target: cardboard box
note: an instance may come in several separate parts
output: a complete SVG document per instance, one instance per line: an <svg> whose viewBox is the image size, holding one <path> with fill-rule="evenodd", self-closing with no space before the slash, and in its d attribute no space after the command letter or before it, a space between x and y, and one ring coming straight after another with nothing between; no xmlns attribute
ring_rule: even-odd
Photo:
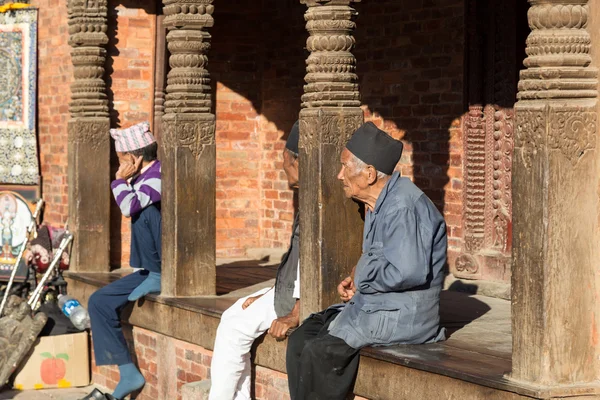
<svg viewBox="0 0 600 400"><path fill-rule="evenodd" d="M90 385L90 372L88 338L88 332L42 337L37 340L33 348L26 357L17 371L14 383L14 388L19 390L32 389L78 387Z"/></svg>

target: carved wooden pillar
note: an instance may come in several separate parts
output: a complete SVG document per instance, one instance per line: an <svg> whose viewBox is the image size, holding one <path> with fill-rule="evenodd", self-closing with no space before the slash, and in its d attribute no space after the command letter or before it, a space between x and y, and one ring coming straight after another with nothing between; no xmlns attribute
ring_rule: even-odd
<svg viewBox="0 0 600 400"><path fill-rule="evenodd" d="M68 4L69 24L69 43L72 47L71 55L74 68L74 80L71 86L72 98L69 109L71 118L68 124L68 165L69 203L69 229L74 232L75 242L72 255L72 270L90 272L109 272L109 228L110 218L109 211L111 198L110 187L110 153L109 130L110 126L105 82L103 78L106 53L104 46L109 42L106 34L107 0L70 0Z"/></svg>
<svg viewBox="0 0 600 400"><path fill-rule="evenodd" d="M355 42L352 32L356 28L353 20L357 13L350 5L359 0L300 0L309 7L305 17L310 35L307 41L307 48L311 53L307 60L307 72L300 116L300 187L299 198L301 239L300 250L302 282L302 315L304 316L339 301L336 288L341 279L349 274L360 256L362 239L362 223L357 204L344 198L342 186L336 177L340 167L340 152L350 136L363 122L363 113L360 107L358 80L355 70L356 59L351 52Z"/></svg>
<svg viewBox="0 0 600 400"><path fill-rule="evenodd" d="M163 0L165 17L164 24L169 31L166 38L170 53L169 64L171 68L168 74L162 127L163 183L162 213L163 217L163 274L162 293L167 296L211 295L216 293L215 243L216 239L215 214L216 153L215 144L215 116L211 112L212 107L210 79L206 66L211 36L205 29L213 25L213 0Z"/></svg>
<svg viewBox="0 0 600 400"><path fill-rule="evenodd" d="M597 124L597 69L590 66L592 40L587 29L590 10L587 0L530 0L529 23L532 31L527 41L526 69L521 72L516 117L515 153L513 163L513 276L512 281L513 351L512 378L547 386L585 384L598 379L598 299L597 280L600 240L599 236Z"/></svg>

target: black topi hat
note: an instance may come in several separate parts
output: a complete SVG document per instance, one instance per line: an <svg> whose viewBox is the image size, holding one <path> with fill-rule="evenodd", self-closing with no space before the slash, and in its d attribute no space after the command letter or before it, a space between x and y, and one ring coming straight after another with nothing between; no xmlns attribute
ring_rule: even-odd
<svg viewBox="0 0 600 400"><path fill-rule="evenodd" d="M403 144L375 126L372 122L367 122L357 129L346 145L347 149L358 158L365 163L372 166L378 171L391 175L402 154L403 148Z"/></svg>

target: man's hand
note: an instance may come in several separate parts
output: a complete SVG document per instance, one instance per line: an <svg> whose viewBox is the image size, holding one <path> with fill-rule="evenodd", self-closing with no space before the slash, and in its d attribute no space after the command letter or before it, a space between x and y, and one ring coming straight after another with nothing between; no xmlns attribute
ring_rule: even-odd
<svg viewBox="0 0 600 400"><path fill-rule="evenodd" d="M356 291L356 287L354 286L354 282L352 277L347 277L339 284L337 288L340 299L344 302L348 302L354 295Z"/></svg>
<svg viewBox="0 0 600 400"><path fill-rule="evenodd" d="M128 162L120 164L118 170L116 174L116 179L121 179L126 180L130 178L137 173L140 169L143 160L143 156L138 156L140 157L135 158L133 164Z"/></svg>
<svg viewBox="0 0 600 400"><path fill-rule="evenodd" d="M278 319L274 320L268 332L270 335L278 341L284 340L286 337L289 330L298 327L299 323L299 311L300 301L296 300L294 307L291 312L287 315Z"/></svg>
<svg viewBox="0 0 600 400"><path fill-rule="evenodd" d="M249 297L248 297L242 305L242 309L244 310L261 297L263 296L261 295L257 295L259 296Z"/></svg>

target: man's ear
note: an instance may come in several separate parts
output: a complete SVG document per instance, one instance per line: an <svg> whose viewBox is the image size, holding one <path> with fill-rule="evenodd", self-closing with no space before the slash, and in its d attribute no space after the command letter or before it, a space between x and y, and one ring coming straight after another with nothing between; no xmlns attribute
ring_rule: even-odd
<svg viewBox="0 0 600 400"><path fill-rule="evenodd" d="M371 185L375 183L377 179L377 171L373 166L369 165L366 169L368 173L367 177L367 181L369 185Z"/></svg>

